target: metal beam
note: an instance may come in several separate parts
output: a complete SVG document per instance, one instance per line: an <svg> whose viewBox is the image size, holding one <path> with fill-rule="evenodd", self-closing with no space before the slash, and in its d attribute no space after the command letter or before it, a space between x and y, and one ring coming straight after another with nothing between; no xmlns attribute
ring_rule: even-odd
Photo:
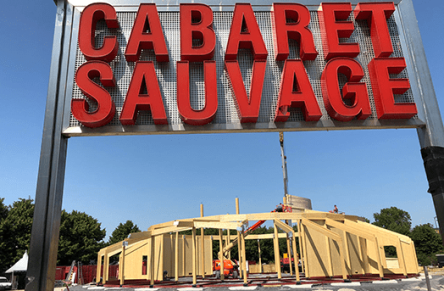
<svg viewBox="0 0 444 291"><path fill-rule="evenodd" d="M41 151L40 161L36 191L35 208L31 235L29 259L27 271L28 283L25 291L53 290L56 266L60 224L67 148L67 137L62 135L63 127L63 113L64 107L67 70L67 65L69 56L68 52L70 45L70 37L73 12L72 6L67 4L64 0L57 0L57 8L49 82Z"/></svg>

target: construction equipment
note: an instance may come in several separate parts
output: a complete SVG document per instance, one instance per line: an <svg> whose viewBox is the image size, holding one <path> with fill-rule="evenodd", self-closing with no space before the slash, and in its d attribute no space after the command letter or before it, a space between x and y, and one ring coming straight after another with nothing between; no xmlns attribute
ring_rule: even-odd
<svg viewBox="0 0 444 291"><path fill-rule="evenodd" d="M231 275L235 280L239 277L238 265L233 262L233 261L225 259L224 262L224 277L227 278ZM220 260L214 260L213 263L213 269L215 273L216 277L216 279L220 279Z"/></svg>
<svg viewBox="0 0 444 291"><path fill-rule="evenodd" d="M66 278L66 281L71 281L69 282L74 283L73 280L73 275L75 272L74 270L76 266L75 267L76 262L77 261L73 260L69 271Z"/></svg>

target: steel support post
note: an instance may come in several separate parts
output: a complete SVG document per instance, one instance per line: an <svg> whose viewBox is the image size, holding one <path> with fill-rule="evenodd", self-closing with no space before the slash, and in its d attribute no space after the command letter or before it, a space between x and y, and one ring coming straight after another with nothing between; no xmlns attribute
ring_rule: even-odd
<svg viewBox="0 0 444 291"><path fill-rule="evenodd" d="M72 16L72 7L63 0L56 0L57 10L48 91L39 168L36 192L34 216L31 236L29 258L27 273L28 282L25 291L32 291L53 290L56 267L63 191L67 146L67 138L62 135L64 100L68 56L66 51L69 47L70 37L66 34L71 32L71 27L67 27L67 17Z"/></svg>
<svg viewBox="0 0 444 291"><path fill-rule="evenodd" d="M429 186L428 192L432 194L439 225L441 235L444 241L444 128L429 69L422 40L417 22L412 0L403 0L399 5L399 21L401 24L404 32L405 52L405 56L408 63L408 72L414 93L416 104L422 104L421 108L418 105L418 117L426 123L426 126L417 130Z"/></svg>

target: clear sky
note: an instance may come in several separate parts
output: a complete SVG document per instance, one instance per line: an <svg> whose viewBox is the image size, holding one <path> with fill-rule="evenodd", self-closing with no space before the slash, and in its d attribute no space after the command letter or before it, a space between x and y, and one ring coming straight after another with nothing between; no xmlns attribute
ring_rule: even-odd
<svg viewBox="0 0 444 291"><path fill-rule="evenodd" d="M283 199L282 173L278 133L233 134L102 137L82 137L69 139L63 205L67 211L77 210L96 217L110 235L120 222L131 220L144 230L153 224L184 218L200 216L200 203L204 203L205 215L235 213L235 197L240 198L240 213L270 212ZM288 163L289 194L310 198L315 210L330 211L336 203L340 211L373 219L373 213L394 205L410 213L413 225L434 223L435 212L424 169L416 129L376 130L297 132L285 133L285 144ZM52 0L36 1L32 0L12 1L2 0L0 12L0 90L2 134L0 138L0 194L8 205L21 198L35 197L52 46L56 7ZM443 19L444 0L413 0L440 108L444 110L444 87L442 73L444 66L442 51L444 44Z"/></svg>

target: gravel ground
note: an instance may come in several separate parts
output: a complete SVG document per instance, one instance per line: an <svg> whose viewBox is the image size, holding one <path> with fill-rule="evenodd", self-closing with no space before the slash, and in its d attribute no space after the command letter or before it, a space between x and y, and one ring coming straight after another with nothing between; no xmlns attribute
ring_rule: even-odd
<svg viewBox="0 0 444 291"><path fill-rule="evenodd" d="M411 291L422 290L427 291L427 284L424 276L417 278L408 279L355 283L339 283L319 285L280 285L278 284L269 286L229 287L223 287L185 288L163 288L165 291L241 291L243 290L248 291L252 290L261 291L276 291L281 290L285 291L298 290L315 290L350 291L355 290L359 291L363 290L400 291ZM70 286L69 291L105 290L140 291L152 291L161 290L162 288L150 288L145 287L141 288L98 287L94 285ZM432 291L444 291L444 275L430 275L430 283Z"/></svg>

